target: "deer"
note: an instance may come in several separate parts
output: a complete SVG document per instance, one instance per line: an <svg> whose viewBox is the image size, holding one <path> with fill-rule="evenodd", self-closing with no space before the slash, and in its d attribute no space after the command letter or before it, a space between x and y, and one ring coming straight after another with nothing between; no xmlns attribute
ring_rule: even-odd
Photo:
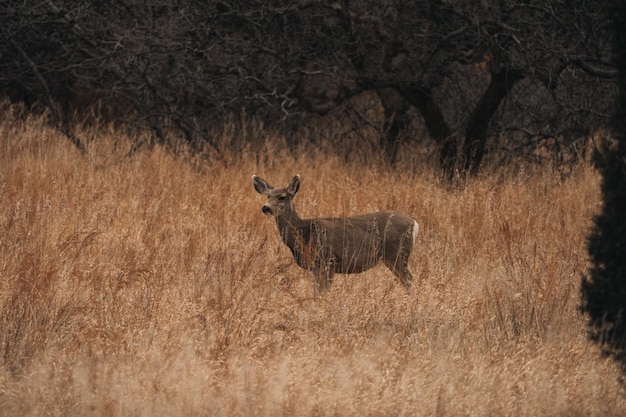
<svg viewBox="0 0 626 417"><path fill-rule="evenodd" d="M261 209L264 214L275 218L279 233L283 241L289 248L297 264L302 268L312 272L314 279L314 292L316 297L329 290L335 273L348 274L360 273L370 269L382 262L395 275L408 293L413 277L408 268L408 262L419 228L417 221L400 211L382 211L348 217L301 219L297 213L293 201L300 187L300 175L295 175L286 188L276 188L260 177L253 175L253 186L258 193L267 196L267 202Z"/></svg>

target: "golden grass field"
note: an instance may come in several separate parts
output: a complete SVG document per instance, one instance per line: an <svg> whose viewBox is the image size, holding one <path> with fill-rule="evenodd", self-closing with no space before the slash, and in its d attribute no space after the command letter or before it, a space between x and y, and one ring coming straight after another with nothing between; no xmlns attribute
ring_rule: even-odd
<svg viewBox="0 0 626 417"><path fill-rule="evenodd" d="M156 146L127 157L129 138L104 128L97 132L86 156L81 156L62 136L36 119L14 120L4 114L0 128L0 416L626 416L626 398L619 368L586 338L585 318L578 312L580 279L589 266L585 238L601 205L597 171L582 163L565 179L548 169L504 170L469 180L462 189L439 182L437 171L409 149L396 169L311 151L289 152L270 133L258 153L245 148L236 154L202 160L174 155ZM296 203L302 217L347 215L396 208L416 218L422 227L409 265L416 280L408 295L383 265L359 275L338 275L329 293L315 299L311 274L298 268L278 235L275 222L260 212L266 198L254 192L250 175L258 174L276 186L285 186L296 172L303 181Z"/></svg>

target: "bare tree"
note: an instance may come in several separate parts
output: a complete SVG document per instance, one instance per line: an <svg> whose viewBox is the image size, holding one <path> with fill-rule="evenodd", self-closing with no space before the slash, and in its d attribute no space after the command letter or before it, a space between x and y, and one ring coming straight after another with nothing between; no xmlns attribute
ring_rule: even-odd
<svg viewBox="0 0 626 417"><path fill-rule="evenodd" d="M181 134L190 144L218 146L213 133L229 121L252 117L264 120L266 125L288 128L305 124L313 116L355 111L345 104L366 93L378 97L383 123L378 124L359 114L354 123L380 126L381 142L390 161L395 160L401 141L412 140L412 126L423 125L438 148L440 163L448 175L477 172L490 149L524 150L549 138L564 145L606 123L610 99L616 93L615 71L609 63L611 36L609 21L600 1L560 0L514 2L490 0L475 2L431 0L421 2L357 0L307 0L298 2L237 0L194 2L179 0L118 0L98 3L48 0L24 9L17 0L7 0L0 5L0 90L26 102L46 104L59 125L69 132L71 116L97 102L102 112L126 126L151 129L160 142Z"/></svg>

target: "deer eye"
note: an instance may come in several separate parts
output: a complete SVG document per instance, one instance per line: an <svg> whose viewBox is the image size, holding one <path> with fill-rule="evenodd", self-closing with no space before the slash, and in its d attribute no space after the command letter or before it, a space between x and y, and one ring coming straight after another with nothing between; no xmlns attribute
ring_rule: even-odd
<svg viewBox="0 0 626 417"><path fill-rule="evenodd" d="M278 200L281 201L282 201L286 200L286 196L282 195L280 195L279 197L278 195Z"/></svg>

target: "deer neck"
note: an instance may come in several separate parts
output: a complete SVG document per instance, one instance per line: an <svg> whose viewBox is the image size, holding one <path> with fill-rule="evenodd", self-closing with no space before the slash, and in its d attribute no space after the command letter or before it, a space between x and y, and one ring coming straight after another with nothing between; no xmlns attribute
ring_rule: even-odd
<svg viewBox="0 0 626 417"><path fill-rule="evenodd" d="M292 205L291 208L275 218L282 239L290 248L294 248L297 239L302 239L305 221L299 217L294 207Z"/></svg>

